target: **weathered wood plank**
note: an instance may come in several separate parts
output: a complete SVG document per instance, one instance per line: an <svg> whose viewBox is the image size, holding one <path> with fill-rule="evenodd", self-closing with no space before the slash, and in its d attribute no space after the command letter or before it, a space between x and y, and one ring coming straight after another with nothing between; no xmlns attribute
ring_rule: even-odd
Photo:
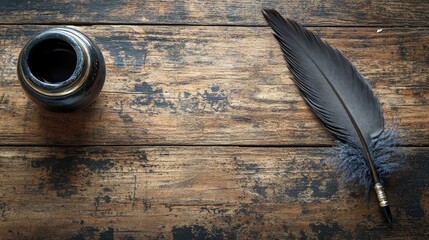
<svg viewBox="0 0 429 240"><path fill-rule="evenodd" d="M287 237L300 238L360 238L375 239L387 237L421 239L428 238L429 216L429 203L427 199L429 192L429 148L406 148L406 157L409 167L389 178L387 192L395 220L391 228L384 222L372 195L368 205L362 191L339 183L330 166L323 163L328 148L180 147L0 147L0 234L3 239L31 238L62 239L85 237L95 239L100 235L113 236L117 239L169 239L181 236L185 239L198 236L202 239L255 239L260 238L283 239Z"/></svg>
<svg viewBox="0 0 429 240"><path fill-rule="evenodd" d="M282 1L278 0L245 0L223 1L174 0L118 1L111 0L105 1L86 0L80 1L59 1L43 0L22 1L2 0L0 4L0 23L16 23L20 24L29 23L38 23L42 24L51 23L74 23L95 24L99 23L154 24L184 24L223 25L227 24L234 25L266 25L260 12L264 8L276 8L283 14L287 16L309 24L362 25L410 25L427 26L429 22L429 2L424 0L410 0L406 1L396 0L364 1L343 1L319 0L315 1L297 0Z"/></svg>
<svg viewBox="0 0 429 240"><path fill-rule="evenodd" d="M106 59L108 73L105 88L95 104L87 110L69 114L55 114L39 109L23 93L16 78L16 63L20 50L31 35L45 28L41 26L1 26L0 34L0 74L0 144L52 144L75 145L179 144L204 145L210 144L267 145L297 145L332 144L333 140L305 105L290 77L278 46L268 28L204 27L101 26L77 28L92 37L101 47ZM373 83L374 88L384 106L387 123L397 122L403 143L414 145L429 144L429 110L429 73L428 29L391 28L377 34L375 28L313 28L325 39L344 52Z"/></svg>

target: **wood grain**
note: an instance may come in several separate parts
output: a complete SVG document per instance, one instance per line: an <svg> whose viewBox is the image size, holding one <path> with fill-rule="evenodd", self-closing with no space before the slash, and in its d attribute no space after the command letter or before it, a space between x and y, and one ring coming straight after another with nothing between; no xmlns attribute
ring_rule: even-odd
<svg viewBox="0 0 429 240"><path fill-rule="evenodd" d="M429 107L429 1L415 0L346 1L340 0L271 0L185 1L181 0L107 1L82 0L78 1L44 0L17 1L1 0L0 5L0 239L118 239L123 240L154 239L429 239ZM306 106L291 79L277 43L261 14L262 8L276 8L280 13L303 23L345 54L371 82L383 105L387 125L398 127L405 162L404 168L387 179L386 192L393 212L394 222L391 226L385 224L372 192L368 201L363 190L340 182L339 176L325 160L334 141ZM107 65L106 85L96 102L87 109L69 114L51 113L39 108L25 96L17 79L16 64L19 52L32 35L54 25L70 25L91 37L102 49Z"/></svg>
<svg viewBox="0 0 429 240"><path fill-rule="evenodd" d="M96 103L86 110L69 114L60 115L44 111L36 106L23 94L16 75L16 63L20 49L30 37L48 26L0 26L0 44L5 47L0 49L0 130L0 145L7 145L171 145L331 145L333 140L305 105L292 81L278 46L268 28L216 27L184 26L105 26L77 27L96 41L103 51L107 66L106 85ZM426 28L388 28L377 34L376 28L311 28L323 38L343 52L374 85L374 89L383 104L388 125L397 125L403 144L416 146L429 144L429 113L428 109L429 97L428 81L429 53L428 49L429 35Z"/></svg>
<svg viewBox="0 0 429 240"><path fill-rule="evenodd" d="M262 8L276 8L284 15L308 24L327 25L369 25L390 26L395 25L428 26L429 18L429 2L418 0L387 0L371 1L317 0L313 1L301 0L290 0L286 1L278 0L216 0L212 1L184 0L169 0L119 1L109 0L105 1L87 0L76 1L44 0L21 1L3 0L0 4L0 23L13 24L26 24L30 23L45 24L61 24L65 23L84 24L180 24L213 25L266 25L261 13Z"/></svg>
<svg viewBox="0 0 429 240"><path fill-rule="evenodd" d="M327 148L185 147L98 147L0 147L0 234L3 239L39 238L50 239L140 239L248 239L323 238L357 238L376 239L393 237L397 239L423 239L428 237L429 217L428 186L429 148L407 148L406 155L409 167L389 178L387 192L395 220L391 229L384 223L373 195L367 204L362 190L338 183L337 176L325 162Z"/></svg>

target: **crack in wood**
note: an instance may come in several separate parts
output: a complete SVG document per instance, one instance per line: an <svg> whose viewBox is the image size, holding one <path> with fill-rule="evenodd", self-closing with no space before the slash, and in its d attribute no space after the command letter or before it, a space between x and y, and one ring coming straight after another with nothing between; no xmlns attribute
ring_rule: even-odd
<svg viewBox="0 0 429 240"><path fill-rule="evenodd" d="M132 208L136 207L135 206L136 197L137 183L137 177L138 176L134 175L134 186L133 190L132 203Z"/></svg>

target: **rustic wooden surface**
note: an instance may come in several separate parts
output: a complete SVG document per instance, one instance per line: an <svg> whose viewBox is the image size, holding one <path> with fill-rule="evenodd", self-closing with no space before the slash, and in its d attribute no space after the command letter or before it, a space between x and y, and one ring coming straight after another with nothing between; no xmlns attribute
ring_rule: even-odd
<svg viewBox="0 0 429 240"><path fill-rule="evenodd" d="M3 1L0 8L0 239L318 239L410 239L429 239L429 71L429 1L424 1L249 1L98 1L86 0L63 3L59 1ZM345 54L373 84L374 89L383 104L387 124L398 128L407 166L388 180L387 190L395 221L392 227L384 223L373 196L367 201L362 190L348 187L338 181L339 175L324 161L334 141L304 104L292 82L279 48L260 14L261 7L275 7L285 15L299 20ZM86 110L65 114L51 113L39 108L24 95L16 76L16 64L19 52L27 40L38 31L57 25L69 25L89 35L101 48L106 60L108 74L105 87L97 101Z"/></svg>
<svg viewBox="0 0 429 240"><path fill-rule="evenodd" d="M331 0L290 0L286 1L278 0L216 0L210 1L188 0L153 0L137 1L127 0L123 1L111 0L100 1L96 0L67 1L55 0L21 1L3 0L0 12L0 22L16 24L30 23L75 24L97 24L101 23L108 24L181 24L204 25L266 25L260 13L262 8L276 8L282 13L307 24L352 25L367 25L402 26L406 25L417 26L428 26L429 16L427 12L429 8L429 2L424 0L380 0L376 1L356 0L351 1Z"/></svg>

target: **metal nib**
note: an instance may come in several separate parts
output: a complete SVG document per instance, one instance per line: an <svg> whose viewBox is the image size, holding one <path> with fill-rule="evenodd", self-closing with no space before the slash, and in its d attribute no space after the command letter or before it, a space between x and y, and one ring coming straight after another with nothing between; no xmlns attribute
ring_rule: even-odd
<svg viewBox="0 0 429 240"><path fill-rule="evenodd" d="M383 214L388 223L392 223L392 217L391 212L389 206L384 206L386 207L381 207Z"/></svg>

